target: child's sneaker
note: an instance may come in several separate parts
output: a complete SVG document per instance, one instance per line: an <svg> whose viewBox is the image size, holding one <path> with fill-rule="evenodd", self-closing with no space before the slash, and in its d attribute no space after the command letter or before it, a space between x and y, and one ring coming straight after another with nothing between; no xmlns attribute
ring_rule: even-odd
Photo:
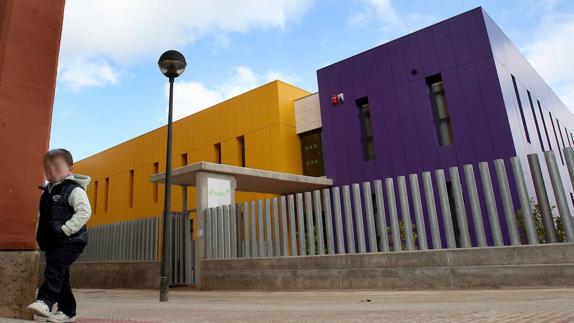
<svg viewBox="0 0 574 323"><path fill-rule="evenodd" d="M69 316L60 311L57 311L49 317L48 317L47 321L50 322L74 322L76 318L76 316L69 317Z"/></svg>
<svg viewBox="0 0 574 323"><path fill-rule="evenodd" d="M44 301L40 300L36 300L36 301L29 305L28 305L27 309L33 313L39 316L43 317L47 317L51 315L51 312L49 307Z"/></svg>

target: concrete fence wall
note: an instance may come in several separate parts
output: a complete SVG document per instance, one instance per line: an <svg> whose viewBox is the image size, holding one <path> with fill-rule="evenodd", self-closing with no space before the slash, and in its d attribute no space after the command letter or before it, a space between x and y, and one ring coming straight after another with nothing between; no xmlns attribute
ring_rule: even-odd
<svg viewBox="0 0 574 323"><path fill-rule="evenodd" d="M108 262L86 262L74 263L70 268L70 276L72 288L119 288L142 289L155 289L159 288L160 267L160 262L156 261L132 261L128 262L122 261ZM39 279L40 285L43 281L43 272L46 264L40 264Z"/></svg>
<svg viewBox="0 0 574 323"><path fill-rule="evenodd" d="M435 289L525 287L561 287L574 286L574 244L570 243L538 245L416 251L314 256L315 257L285 257L226 259L207 259L202 261L201 281L203 290L234 290L238 289L259 290L347 289Z"/></svg>

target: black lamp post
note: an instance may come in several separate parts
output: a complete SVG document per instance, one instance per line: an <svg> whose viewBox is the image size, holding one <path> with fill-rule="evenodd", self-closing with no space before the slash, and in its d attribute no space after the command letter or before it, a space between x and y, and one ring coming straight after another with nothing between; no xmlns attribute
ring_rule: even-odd
<svg viewBox="0 0 574 323"><path fill-rule="evenodd" d="M165 197L163 217L161 270L160 279L160 302L168 301L169 282L168 279L169 272L168 255L170 251L168 237L169 227L169 218L171 210L171 172L172 138L172 125L173 103L173 87L174 79L183 74L187 64L185 58L180 52L174 50L170 50L163 53L160 57L158 63L160 70L165 76L169 78L170 87L169 94L169 102L167 144L165 179Z"/></svg>

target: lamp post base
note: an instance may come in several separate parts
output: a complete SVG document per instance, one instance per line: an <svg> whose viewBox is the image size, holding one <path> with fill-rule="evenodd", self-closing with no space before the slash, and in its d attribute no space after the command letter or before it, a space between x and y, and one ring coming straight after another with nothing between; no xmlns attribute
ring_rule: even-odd
<svg viewBox="0 0 574 323"><path fill-rule="evenodd" d="M166 277L160 277L160 302L167 302L168 300L168 287L169 289L168 282L168 278Z"/></svg>

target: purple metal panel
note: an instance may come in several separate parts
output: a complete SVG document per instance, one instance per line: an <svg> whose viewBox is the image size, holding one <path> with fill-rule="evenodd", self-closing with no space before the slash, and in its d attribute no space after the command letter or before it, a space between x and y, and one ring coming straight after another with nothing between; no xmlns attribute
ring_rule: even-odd
<svg viewBox="0 0 574 323"><path fill-rule="evenodd" d="M403 146L405 156L406 164L405 164L407 172L411 173L416 172L420 172L422 168L417 130L412 104L412 98L409 83L406 83L396 87L397 101L397 105L399 120L398 125L400 126L402 135L400 142ZM406 175L405 173L396 175Z"/></svg>
<svg viewBox="0 0 574 323"><path fill-rule="evenodd" d="M420 79L423 77L423 69L419 47L418 42L418 37L414 37L405 37L401 39L401 42L404 54L405 62L407 70L407 76L409 81Z"/></svg>
<svg viewBox="0 0 574 323"><path fill-rule="evenodd" d="M475 64L472 63L458 68L462 87L461 90L464 100L465 106L465 111L469 120L468 124L474 148L477 159L484 160L490 160L494 157L491 135L494 129L490 128L486 118L483 100L479 83Z"/></svg>
<svg viewBox="0 0 574 323"><path fill-rule="evenodd" d="M390 177L399 174L403 175L407 172L405 155L402 143L402 130L400 124L400 119L397 106L398 106L395 87L383 91L382 94L383 101L377 104L381 104L384 116L382 120L373 120L374 124L379 124L385 129L386 135L384 138L374 138L377 149L385 144L390 146L390 156L379 156L378 159L383 159L390 163L392 173L384 174L380 177Z"/></svg>
<svg viewBox="0 0 574 323"><path fill-rule="evenodd" d="M452 18L448 20L449 30L450 30L452 43L455 54L457 65L460 66L472 62L473 58L471 45L469 39L466 28L465 19L472 15L469 13L466 15L460 15Z"/></svg>
<svg viewBox="0 0 574 323"><path fill-rule="evenodd" d="M368 51L319 70L318 75L323 132L326 175L334 179L337 185L347 184L444 168L448 179L448 167L458 166L464 188L465 184L462 166L469 163L475 164L475 178L480 184L477 162L488 161L494 175L493 160L540 151L535 125L526 90L530 90L536 114L540 100L549 137L554 149L558 148L552 127L559 119L561 132L574 130L574 117L480 7ZM425 78L441 72L445 87L445 91L454 137L454 144L440 147L438 143L430 99ZM362 147L360 122L355 100L368 96L370 108L376 154L375 161L365 161ZM518 84L531 143L526 142L510 75L515 75ZM346 102L336 106L331 106L330 97L344 92ZM518 201L508 161L507 168L515 207L518 208ZM496 194L503 232L505 228L499 194ZM542 122L542 116L537 118L544 142L546 137ZM478 187L483 213L485 208L480 185ZM488 222L485 216L486 234L490 241ZM522 168L529 174L525 157ZM568 179L565 167L561 173ZM495 192L499 188L494 177ZM471 231L473 244L477 243ZM468 208L468 196L464 197Z"/></svg>
<svg viewBox="0 0 574 323"><path fill-rule="evenodd" d="M417 38L419 45L419 49L421 56L422 60L423 72L426 75L431 75L436 74L440 72L440 67L438 58L435 46L433 39L433 33L431 28L426 28L417 33Z"/></svg>
<svg viewBox="0 0 574 323"><path fill-rule="evenodd" d="M451 69L442 73L443 79L445 86L445 94L448 105L448 109L450 117L454 141L454 146L456 146L456 161L449 160L447 164L442 165L444 168L471 163L475 160L475 156L470 132L469 131L469 124L467 108L462 93L461 81L459 75L459 69Z"/></svg>
<svg viewBox="0 0 574 323"><path fill-rule="evenodd" d="M410 82L410 86L413 110L418 136L418 141L420 148L420 155L422 171L431 170L440 168L439 153L437 138L434 123L434 118L432 113L432 109L425 80L421 79L417 81Z"/></svg>
<svg viewBox="0 0 574 323"><path fill-rule="evenodd" d="M377 82L372 82L378 79L381 89L391 87L395 84L393 77L391 60L390 59L390 53L388 47L382 46L373 51L376 56L380 72L380 73L368 81L373 84L377 84Z"/></svg>
<svg viewBox="0 0 574 323"><path fill-rule="evenodd" d="M406 63L404 57L402 46L400 40L396 40L384 45L389 47L390 59L391 61L394 83L395 86L403 83L408 80L407 68Z"/></svg>
<svg viewBox="0 0 574 323"><path fill-rule="evenodd" d="M469 35L472 35L469 38L471 48L473 55L474 60L477 60L491 56L492 56L492 52L484 19L482 10L472 10L465 18L466 27Z"/></svg>

